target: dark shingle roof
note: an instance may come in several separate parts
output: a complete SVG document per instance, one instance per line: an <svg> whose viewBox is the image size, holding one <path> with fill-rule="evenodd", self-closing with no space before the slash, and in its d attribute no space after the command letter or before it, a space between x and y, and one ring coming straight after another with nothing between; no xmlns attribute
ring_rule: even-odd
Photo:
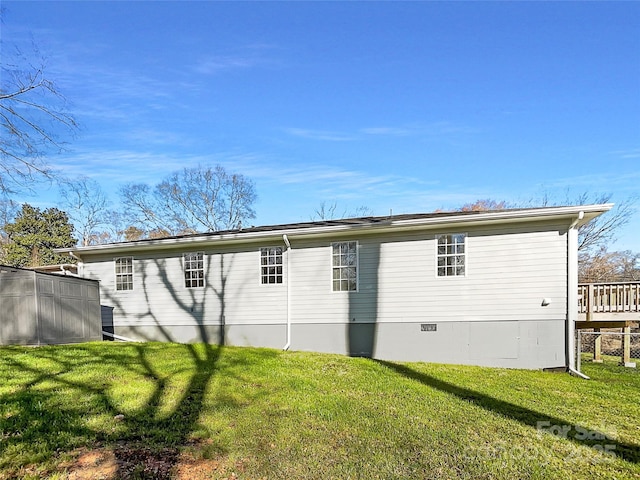
<svg viewBox="0 0 640 480"><path fill-rule="evenodd" d="M258 226L253 226L245 228L179 235L150 239L144 239L135 241L121 242L124 243L142 243L168 239L177 239L195 237L212 237L243 233L266 232L273 232L287 230L301 230L309 228L341 226L374 225L388 223L392 221L416 220L454 216L467 216L497 212L499 210L485 210L483 211L456 211L424 213L408 214L397 214L385 216L374 216L304 222ZM507 209L510 211L527 210L532 209Z"/></svg>

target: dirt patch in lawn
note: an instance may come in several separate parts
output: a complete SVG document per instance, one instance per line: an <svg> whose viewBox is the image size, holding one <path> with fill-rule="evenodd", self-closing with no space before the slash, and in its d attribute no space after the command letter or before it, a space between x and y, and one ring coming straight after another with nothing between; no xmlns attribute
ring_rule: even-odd
<svg viewBox="0 0 640 480"><path fill-rule="evenodd" d="M91 450L83 449L74 453L75 460L60 466L62 470L66 472L68 480L116 480L142 479L167 480L171 479L180 480L195 480L215 478L222 479L234 479L245 470L242 461L231 465L222 458L213 459L197 458L191 452L195 449L191 445L188 452L181 452L177 449L167 448L155 450L138 446L119 445L114 448L99 448Z"/></svg>

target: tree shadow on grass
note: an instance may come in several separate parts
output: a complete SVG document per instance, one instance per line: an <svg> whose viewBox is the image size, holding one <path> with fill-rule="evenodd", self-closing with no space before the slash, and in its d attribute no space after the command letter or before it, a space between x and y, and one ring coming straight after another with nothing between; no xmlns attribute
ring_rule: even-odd
<svg viewBox="0 0 640 480"><path fill-rule="evenodd" d="M550 416L540 412L493 397L486 394L450 383L421 372L416 371L402 364L381 360L373 360L380 364L408 379L415 381L429 387L454 396L478 406L489 412L494 413L519 422L524 425L538 429L544 428L550 431L565 428L569 430L566 435L567 439L579 445L586 446L602 451L603 438L607 443L613 446L612 453L630 463L640 463L640 446L606 438L605 434L560 418ZM581 438L586 431L598 439L591 440Z"/></svg>
<svg viewBox="0 0 640 480"><path fill-rule="evenodd" d="M231 266L220 257L220 268L215 269L208 265L207 272L220 273L219 287L211 287L214 282L208 281L206 291L186 290L169 279L164 260L151 260L140 265L142 311L137 316L153 323L162 340L175 343L171 332L165 326L164 312L156 307L146 280L159 281L182 317L191 319L196 328L198 344L173 344L165 348L175 349L175 355L183 359L183 365L166 368L161 365L166 359L154 352L161 347L157 344L104 345L91 344L33 349L10 348L0 352L0 373L22 372L23 377L16 379L0 398L0 480L6 471L13 478L26 466L49 461L70 448L81 446L94 447L104 445L113 451L117 468L112 478L170 478L174 475L181 448L189 444L200 427L198 423L206 401L207 391L212 379L220 370L219 361L225 345L224 329L226 273ZM131 377L145 386L134 408L124 406L122 398L114 397L114 380L131 381ZM213 338L204 323L207 308L220 320L220 327ZM120 312L128 312L118 296L107 295L106 300ZM233 356L225 360L225 368L233 370L234 362L244 362L247 356ZM233 407L234 399L217 394L224 407ZM145 330L137 330L134 323L133 332L145 339ZM146 264L155 264L155 272L146 272ZM225 454L223 446L213 444L219 454ZM176 392L175 379L178 375L183 377ZM110 375L110 368L120 373ZM226 378L234 375L225 370ZM105 377L97 379L96 371Z"/></svg>
<svg viewBox="0 0 640 480"><path fill-rule="evenodd" d="M25 354L18 349L5 351L0 358L0 365L22 373L25 381L16 381L12 393L0 396L0 473L14 471L8 478L17 474L21 467L48 461L69 446L98 446L104 443L113 448L118 468L114 478L169 478L177 460L180 448L189 443L191 434L197 431L197 425L211 378L218 370L216 366L221 353L222 347L207 345L172 346L186 360L193 361L186 372L161 372L154 364L151 347L144 345L111 346L109 350L101 352L98 346L77 346L61 348L39 348ZM101 382L94 374L84 382L83 372L94 367L101 374L108 376L111 368L125 373L114 377L125 381L140 380L148 387L143 394L145 398L140 407L123 409L121 401L113 397L111 378ZM169 392L169 378L179 373L186 377L179 394ZM145 456L147 464L161 465L161 470L146 471L131 463L143 461ZM175 405L171 408L162 402L168 399ZM39 363L47 364L47 368L39 367ZM91 357L82 355L83 352L91 353Z"/></svg>

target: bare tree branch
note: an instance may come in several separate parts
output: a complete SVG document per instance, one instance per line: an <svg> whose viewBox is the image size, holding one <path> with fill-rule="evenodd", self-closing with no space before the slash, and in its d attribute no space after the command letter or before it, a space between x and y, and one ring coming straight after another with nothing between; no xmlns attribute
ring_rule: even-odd
<svg viewBox="0 0 640 480"><path fill-rule="evenodd" d="M609 252L603 247L595 252L585 252L581 253L579 261L579 281L585 283L612 282L635 281L640 280L640 253L634 253L628 250L624 251Z"/></svg>
<svg viewBox="0 0 640 480"><path fill-rule="evenodd" d="M464 212L471 211L484 211L503 210L511 207L509 205L506 201L498 201L491 199L479 199L474 202L465 204L457 210Z"/></svg>
<svg viewBox="0 0 640 480"><path fill-rule="evenodd" d="M253 207L256 199L255 187L252 181L241 175L228 173L221 165L213 168L200 166L173 173L153 189L144 184L129 184L122 188L120 192L122 201L126 209L126 215L131 225L143 228L148 235L161 233L172 234L194 233L200 231L208 232L239 228L247 220L255 218Z"/></svg>
<svg viewBox="0 0 640 480"><path fill-rule="evenodd" d="M364 217L373 215L373 209L363 205L355 208L354 210L341 209L341 214L338 208L338 204L334 201L328 204L326 201L322 201L318 207L314 211L310 218L312 221L323 220L331 220L347 218Z"/></svg>
<svg viewBox="0 0 640 480"><path fill-rule="evenodd" d="M3 132L0 136L0 192L9 193L25 188L30 188L38 177L51 177L51 171L43 157L45 153L52 149L61 151L66 143L59 138L76 132L77 124L73 116L68 112L66 99L46 73L46 64L34 46L34 54L38 57L39 65L35 66L17 49L10 60L3 58L1 70L0 97L0 128ZM13 55L2 52L8 57Z"/></svg>
<svg viewBox="0 0 640 480"><path fill-rule="evenodd" d="M160 228L164 228L168 223L162 219L163 206L155 203L150 187L145 184L135 184L131 183L123 186L119 191L121 202L124 208L122 214L125 219L125 222L132 226L142 227L149 230Z"/></svg>
<svg viewBox="0 0 640 480"><path fill-rule="evenodd" d="M580 252L585 252L603 248L608 249L615 241L618 233L632 218L635 212L635 205L638 197L631 196L617 202L613 209L606 213L597 217L578 229L578 248ZM566 190L563 199L552 198L547 192L544 196L544 206L550 206L557 205L561 206L576 205L603 204L611 202L614 196L610 193L599 193L583 192L575 194L568 190Z"/></svg>
<svg viewBox="0 0 640 480"><path fill-rule="evenodd" d="M578 234L579 250L586 251L595 248L609 245L615 241L617 233L621 228L628 224L634 213L635 198L631 197L620 202L610 211L596 218L590 222L580 227ZM593 204L607 203L612 199L612 194L604 194L594 197L590 197L583 194L577 200L577 204L582 204L595 203Z"/></svg>
<svg viewBox="0 0 640 480"><path fill-rule="evenodd" d="M108 201L99 184L95 181L85 176L81 176L75 179L59 179L59 189L62 209L68 214L75 227L75 231L81 245L86 246L101 243L101 234L97 227L105 226L107 222L106 216L108 211Z"/></svg>

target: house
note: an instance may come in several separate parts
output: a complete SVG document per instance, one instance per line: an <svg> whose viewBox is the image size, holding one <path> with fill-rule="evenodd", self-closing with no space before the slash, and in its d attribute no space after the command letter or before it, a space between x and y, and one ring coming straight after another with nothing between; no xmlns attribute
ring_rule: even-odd
<svg viewBox="0 0 640 480"><path fill-rule="evenodd" d="M199 341L336 353L404 361L419 361L524 368L573 367L574 324L577 314L577 227L612 208L612 204L505 210L501 211L412 214L279 225L60 250L77 257L80 275L99 280L103 305L103 328L127 338L187 342Z"/></svg>
<svg viewBox="0 0 640 480"><path fill-rule="evenodd" d="M0 345L13 344L39 345L46 344L75 343L96 340L102 340L99 286L97 281L0 265Z"/></svg>

